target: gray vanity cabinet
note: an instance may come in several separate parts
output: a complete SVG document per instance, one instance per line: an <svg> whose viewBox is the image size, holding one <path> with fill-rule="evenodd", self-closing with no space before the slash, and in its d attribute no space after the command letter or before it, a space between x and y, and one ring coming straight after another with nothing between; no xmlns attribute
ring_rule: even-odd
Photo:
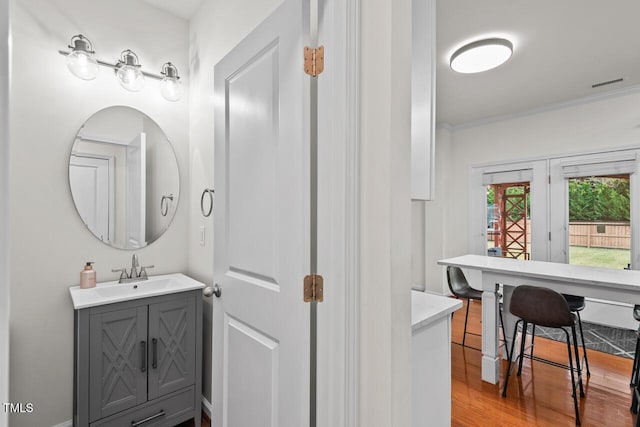
<svg viewBox="0 0 640 427"><path fill-rule="evenodd" d="M148 375L148 394L150 400L181 389L193 384L195 380L195 327L195 311L191 306L194 301L181 299L159 303L149 306L149 320L150 354L151 368Z"/></svg>
<svg viewBox="0 0 640 427"><path fill-rule="evenodd" d="M200 427L201 392L202 291L196 290L81 309L75 311L75 339L74 426L101 426L173 426L194 417Z"/></svg>
<svg viewBox="0 0 640 427"><path fill-rule="evenodd" d="M147 402L147 376L146 369L141 369L146 362L146 351L141 344L147 341L147 306L124 309L117 309L102 313L98 312L90 316L89 359L89 369L90 375L89 386L90 408L91 420L97 420L143 403Z"/></svg>

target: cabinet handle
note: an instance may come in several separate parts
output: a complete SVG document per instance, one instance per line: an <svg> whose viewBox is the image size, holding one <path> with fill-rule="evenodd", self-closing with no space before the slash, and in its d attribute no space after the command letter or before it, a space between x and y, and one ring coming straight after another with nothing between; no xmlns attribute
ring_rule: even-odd
<svg viewBox="0 0 640 427"><path fill-rule="evenodd" d="M146 347L146 343L145 341L141 341L140 343L141 347L141 372L146 372L146 357L147 359L146 352L147 354Z"/></svg>
<svg viewBox="0 0 640 427"><path fill-rule="evenodd" d="M160 412L156 414L139 421L136 422L135 420L131 422L131 426L134 427L139 426L143 424L165 415L165 414L164 410L160 410Z"/></svg>
<svg viewBox="0 0 640 427"><path fill-rule="evenodd" d="M158 339L154 338L152 340L152 368L155 369L157 368L157 340Z"/></svg>

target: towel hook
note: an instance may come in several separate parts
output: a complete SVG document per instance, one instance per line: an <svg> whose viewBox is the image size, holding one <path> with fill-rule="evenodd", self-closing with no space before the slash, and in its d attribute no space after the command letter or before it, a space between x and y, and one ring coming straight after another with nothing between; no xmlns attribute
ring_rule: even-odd
<svg viewBox="0 0 640 427"><path fill-rule="evenodd" d="M211 215L213 208L213 194L215 190L213 189L204 189L204 190L201 196L201 211L204 217L208 217ZM209 208L207 212L205 212L204 199L205 201L205 194L209 195L210 204L209 202Z"/></svg>
<svg viewBox="0 0 640 427"><path fill-rule="evenodd" d="M167 215L169 210L169 203L171 203L167 200L173 201L174 198L172 193L167 196L162 196L160 204L160 208L161 214L163 217Z"/></svg>

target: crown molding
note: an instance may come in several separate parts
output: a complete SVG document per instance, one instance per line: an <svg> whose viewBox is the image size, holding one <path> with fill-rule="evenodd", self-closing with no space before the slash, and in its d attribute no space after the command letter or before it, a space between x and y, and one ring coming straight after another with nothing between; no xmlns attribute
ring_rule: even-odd
<svg viewBox="0 0 640 427"><path fill-rule="evenodd" d="M447 129L451 131L463 130L503 121L511 120L524 117L548 112L586 104L619 97L635 94L640 92L640 84L638 84L582 97L566 101L546 105L518 112L487 117L458 124L452 124L445 122L440 122L436 124L436 129L441 128Z"/></svg>

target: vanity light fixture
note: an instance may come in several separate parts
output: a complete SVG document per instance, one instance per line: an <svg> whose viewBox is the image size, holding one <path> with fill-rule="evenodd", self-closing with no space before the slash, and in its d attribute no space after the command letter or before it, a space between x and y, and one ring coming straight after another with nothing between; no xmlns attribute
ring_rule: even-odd
<svg viewBox="0 0 640 427"><path fill-rule="evenodd" d="M98 63L95 58L92 44L89 39L86 38L80 34L71 38L71 45L67 46L72 50L67 56L67 67L77 77L84 80L91 80L95 79L98 73Z"/></svg>
<svg viewBox="0 0 640 427"><path fill-rule="evenodd" d="M114 70L118 81L123 88L129 91L137 92L143 88L146 77L161 81L160 86L160 92L165 99L174 102L179 100L182 95L182 86L177 68L170 62L164 63L160 74L150 73L142 70L138 57L134 52L128 49L123 51L119 60L115 63L108 63L95 58L91 42L80 34L72 37L70 46L71 52L59 50L60 54L66 56L69 70L76 76L85 80L93 80L97 75L99 66L107 67Z"/></svg>
<svg viewBox="0 0 640 427"><path fill-rule="evenodd" d="M483 72L495 68L504 63L510 58L513 52L513 45L511 41L503 38L490 38L473 42L465 45L455 51L450 59L450 65L453 70L457 72L466 74Z"/></svg>

